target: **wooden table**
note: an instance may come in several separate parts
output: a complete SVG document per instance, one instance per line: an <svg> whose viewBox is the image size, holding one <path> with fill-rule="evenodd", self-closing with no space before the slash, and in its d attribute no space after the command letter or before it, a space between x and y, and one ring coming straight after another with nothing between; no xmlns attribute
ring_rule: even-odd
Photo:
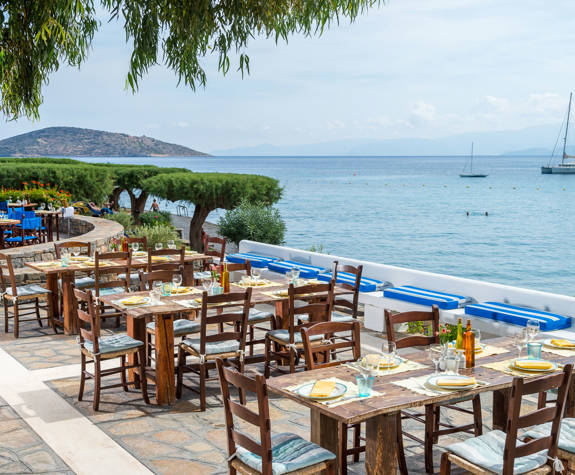
<svg viewBox="0 0 575 475"><path fill-rule="evenodd" d="M146 341L146 322L151 320L155 321L155 370L150 369L150 376L156 380L156 397L158 405L167 405L175 403L174 350L174 340L173 321L175 315L196 313L200 308L188 308L178 304L177 301L200 297L204 288L196 287L200 292L193 294L168 297L162 297L162 304L157 306L146 306L127 309L115 303L123 298L137 295L148 296L149 292L126 293L100 297L100 301L123 312L126 317L128 335L140 341ZM287 281L284 277L280 286L261 288L255 287L252 294L251 305L266 304L276 304L276 308L283 310L288 301L288 297L273 297L265 293L275 290L287 289L288 285ZM281 325L285 325L287 315L285 312L277 316ZM348 289L336 286L336 294L350 293ZM130 376L132 380L138 381L137 371L133 371ZM210 308L216 310L224 306L215 306ZM236 306L231 303L226 306Z"/></svg>
<svg viewBox="0 0 575 475"><path fill-rule="evenodd" d="M485 392L493 392L493 429L505 430L509 395L513 376L480 365L488 363L514 358L516 354L510 338L500 338L487 341L489 345L511 349L508 353L484 357L476 360L476 368L461 371L489 384L469 391L433 396L422 395L389 382L434 373L426 352L414 351L402 355L411 360L429 365L428 368L386 376L377 376L373 388L384 395L332 407L314 402L286 389L288 387L326 378L333 377L355 383L356 371L345 366L340 366L269 378L267 382L269 390L310 408L311 418L311 440L336 454L338 450L338 437L348 437L342 431L342 424L366 423L366 449L365 462L367 474L395 474L397 469L396 449L396 417L398 412L407 408L427 405ZM546 352L545 358L562 363L575 362L575 356L567 358ZM569 399L569 414L573 413L573 400L574 390L572 386ZM338 459L344 455L338 454Z"/></svg>
<svg viewBox="0 0 575 475"><path fill-rule="evenodd" d="M59 322L64 329L65 334L78 334L76 318L72 311L73 306L72 303L73 294L70 286L74 283L76 272L92 272L94 269L94 265L88 266L72 262L66 267L59 266L51 267L43 267L40 262L25 262L25 265L46 275L47 288L52 292L51 298L54 310L58 308L59 294L60 291L58 283L59 277L62 283L61 288L63 299L62 318ZM193 264L198 261L204 261L212 258L203 254L188 254L185 256L184 277L184 281L186 281L186 274L193 272ZM147 256L133 257L131 265L132 269L139 269L146 268L148 264ZM117 260L113 260L108 268L116 266L120 267L126 265L125 261Z"/></svg>
<svg viewBox="0 0 575 475"><path fill-rule="evenodd" d="M8 219L0 219L0 249L4 249L5 245L4 236L4 230L7 228L11 228L15 225L20 224L20 220Z"/></svg>
<svg viewBox="0 0 575 475"><path fill-rule="evenodd" d="M53 242L54 232L54 228L56 231L56 240L60 240L59 229L59 217L63 212L60 210L36 210L35 213L38 216L42 217L46 216L46 224L48 240L49 242Z"/></svg>
<svg viewBox="0 0 575 475"><path fill-rule="evenodd" d="M36 203L18 204L14 203L8 203L8 207L15 208L27 208L34 209L34 208L39 205Z"/></svg>

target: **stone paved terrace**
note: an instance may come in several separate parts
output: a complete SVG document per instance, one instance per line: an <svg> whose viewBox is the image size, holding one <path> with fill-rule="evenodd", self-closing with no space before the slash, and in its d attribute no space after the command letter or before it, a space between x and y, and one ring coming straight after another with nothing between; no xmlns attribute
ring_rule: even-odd
<svg viewBox="0 0 575 475"><path fill-rule="evenodd" d="M186 390L182 398L171 408L144 405L139 391L124 392L119 388L103 392L101 411L94 413L91 406L92 395L90 382L83 403L76 400L79 382L79 352L74 336L52 335L51 330L37 330L33 322L18 341L4 334L0 338L0 367L4 368L0 392L0 473L115 473L202 474L226 474L226 440L223 410L217 380L208 383L208 410L199 413L197 395ZM309 412L301 406L284 398L272 397L270 404L273 432L289 431L309 438ZM424 473L422 447L406 438L406 455L410 473ZM380 347L380 336L363 330L364 353ZM483 398L485 426L490 427L491 398L487 396ZM349 474L364 474L363 456L358 463L349 465ZM422 425L409 421L405 427L416 435L423 436ZM458 421L461 414L448 411L441 418ZM442 437L440 445L445 446L462 436ZM437 446L435 457L437 472L441 451ZM108 333L125 330L107 327L103 331ZM254 365L249 371L260 371L262 366Z"/></svg>

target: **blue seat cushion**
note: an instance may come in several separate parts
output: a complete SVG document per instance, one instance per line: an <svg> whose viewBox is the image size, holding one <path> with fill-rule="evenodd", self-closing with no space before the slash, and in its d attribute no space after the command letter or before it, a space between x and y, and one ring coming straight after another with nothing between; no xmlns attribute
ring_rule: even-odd
<svg viewBox="0 0 575 475"><path fill-rule="evenodd" d="M250 308L248 318L248 322L252 322L263 321L268 319L274 316L275 315L271 312L263 310L256 309L254 308Z"/></svg>
<svg viewBox="0 0 575 475"><path fill-rule="evenodd" d="M331 315L331 321L334 322L351 322L355 321L355 320L352 315L347 315L349 314L342 313L335 311L333 311ZM302 315L297 315L297 317L300 321L305 322L309 320L309 315L307 314L300 314Z"/></svg>
<svg viewBox="0 0 575 475"><path fill-rule="evenodd" d="M140 347L144 345L144 342L136 340L125 334L120 334L111 336L99 338L99 350L101 354L113 353ZM93 343L90 341L85 341L84 344L85 349L91 353L93 353Z"/></svg>
<svg viewBox="0 0 575 475"><path fill-rule="evenodd" d="M456 443L451 445L445 449L472 463L490 471L496 473L501 474L503 469L503 456L505 444L506 434L498 430L494 430L483 435L467 439L465 441ZM538 468L547 463L547 450L515 459L514 470L513 474L522 474ZM517 445L523 445L519 441Z"/></svg>
<svg viewBox="0 0 575 475"><path fill-rule="evenodd" d="M126 291L124 287L105 287L99 289L99 295L102 296L112 295L120 293L125 293ZM90 288L86 290L89 290L95 294L95 288Z"/></svg>
<svg viewBox="0 0 575 475"><path fill-rule="evenodd" d="M255 254L249 253L236 253L234 254L229 254L225 257L227 261L233 263L238 263L242 264L249 260L252 267L261 268L267 267L270 262L278 261L278 258L272 257L263 256Z"/></svg>
<svg viewBox="0 0 575 475"><path fill-rule="evenodd" d="M558 447L565 451L575 454L575 418L564 418L561 423L561 427L559 436ZM551 428L552 422L547 423L531 427L530 429L523 434L523 437L531 439L538 439L551 435Z"/></svg>
<svg viewBox="0 0 575 475"><path fill-rule="evenodd" d="M239 342L235 340L223 340L225 341L211 342L206 342L205 349L205 354L210 355L224 353L228 353L235 352L239 350ZM201 354L200 351L200 338L186 338L182 343L193 349L197 354Z"/></svg>
<svg viewBox="0 0 575 475"><path fill-rule="evenodd" d="M435 305L442 309L456 309L468 302L469 298L464 296L435 291L408 285L395 287L384 290L384 297L394 299L405 301L417 304L430 306Z"/></svg>
<svg viewBox="0 0 575 475"><path fill-rule="evenodd" d="M315 465L319 463L335 459L335 455L329 451L292 433L280 433L271 436L272 454L272 475L280 475ZM261 472L262 468L262 464L261 457L237 445L236 451L236 455L238 459L253 469Z"/></svg>
<svg viewBox="0 0 575 475"><path fill-rule="evenodd" d="M285 329L275 329L277 330L272 330L266 333L271 337L283 342L287 344L289 343L289 330ZM302 343L302 338L301 333L298 331L294 333L294 344ZM320 340L324 337L321 335L315 335L310 337L310 340L314 341L316 340ZM302 319L303 315L298 315L298 318Z"/></svg>
<svg viewBox="0 0 575 475"><path fill-rule="evenodd" d="M391 285L387 282L368 278L362 276L360 283L359 290L362 292L372 292L383 289L385 287ZM343 272L338 272L337 275L336 283L341 284L347 284L355 286L356 278L354 274ZM327 282L331 281L333 274L332 272L327 272L318 275L316 279Z"/></svg>
<svg viewBox="0 0 575 475"><path fill-rule="evenodd" d="M316 278L324 269L320 267L304 264L293 261L280 261L272 262L268 264L268 269L272 271L280 273L285 274L290 271L295 267L300 268L300 278Z"/></svg>
<svg viewBox="0 0 575 475"><path fill-rule="evenodd" d="M189 334L195 333L200 331L201 325L199 321L194 321L186 319L177 319L173 321L174 335L176 337L180 337ZM155 322L150 322L145 326L150 330L155 332Z"/></svg>
<svg viewBox="0 0 575 475"><path fill-rule="evenodd" d="M35 295L40 295L49 294L52 292L45 288L40 285L34 284L28 284L30 285L18 286L16 287L17 297L23 297ZM12 288L7 286L6 290L6 294L12 296Z"/></svg>
<svg viewBox="0 0 575 475"><path fill-rule="evenodd" d="M478 304L471 304L465 307L465 313L471 315L522 326L526 326L528 320L535 320L539 321L541 331L552 331L567 328L571 326L571 318L566 316L551 313L533 309L510 305L497 302L486 302Z"/></svg>

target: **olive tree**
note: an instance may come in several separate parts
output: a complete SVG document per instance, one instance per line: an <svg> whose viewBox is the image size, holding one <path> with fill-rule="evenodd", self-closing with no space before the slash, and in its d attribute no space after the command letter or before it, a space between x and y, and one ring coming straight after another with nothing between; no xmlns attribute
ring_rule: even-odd
<svg viewBox="0 0 575 475"><path fill-rule="evenodd" d="M249 202L269 204L275 203L281 198L282 190L277 180L272 178L258 175L210 173L171 173L169 174L160 174L145 181L144 186L149 192L156 196L173 201L182 201L195 205L194 212L190 222L189 240L192 247L196 249L202 249L201 231L209 213L217 209L232 209L242 202Z"/></svg>
<svg viewBox="0 0 575 475"><path fill-rule="evenodd" d="M137 90L139 81L152 66L163 63L176 74L178 81L192 88L205 85L207 80L201 61L207 55L217 55L219 62L219 70L225 74L230 70L232 53L238 60L237 68L242 74L250 72L250 62L246 52L249 39L261 37L287 41L290 34L318 35L333 23L345 18L352 20L370 7L383 2L378 0L174 0L0 0L0 109L6 118L15 119L23 115L36 119L42 99L41 90L51 74L57 71L61 65L80 66L85 60L99 23L96 14L96 3L106 12L102 20L116 19L123 22L127 43L133 48L126 79L126 86L133 91Z"/></svg>

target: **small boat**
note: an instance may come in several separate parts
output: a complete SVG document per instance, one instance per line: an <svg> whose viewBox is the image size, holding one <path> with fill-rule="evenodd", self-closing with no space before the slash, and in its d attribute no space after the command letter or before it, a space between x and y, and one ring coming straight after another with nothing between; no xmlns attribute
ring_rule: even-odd
<svg viewBox="0 0 575 475"><path fill-rule="evenodd" d="M572 93L570 93L569 103L567 112L567 116L565 124L565 133L563 139L563 150L561 163L555 165L551 165L551 160L554 156L557 143L555 145L551 157L547 166L541 166L541 174L575 174L575 161L567 159L574 159L575 157L567 154L566 151L566 147L567 143L569 126L572 97Z"/></svg>
<svg viewBox="0 0 575 475"><path fill-rule="evenodd" d="M479 173L474 173L473 170L473 157L474 145L472 141L471 149L471 153L469 163L469 172L466 172L467 167L467 163L465 166L462 172L459 176L463 178L484 178L488 176L487 174Z"/></svg>

